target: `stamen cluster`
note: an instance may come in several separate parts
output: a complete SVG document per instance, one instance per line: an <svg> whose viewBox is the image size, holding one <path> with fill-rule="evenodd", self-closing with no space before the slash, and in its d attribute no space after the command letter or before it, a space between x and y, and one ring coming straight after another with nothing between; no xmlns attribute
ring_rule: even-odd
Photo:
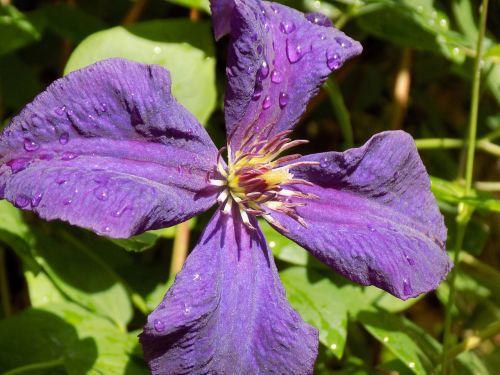
<svg viewBox="0 0 500 375"><path fill-rule="evenodd" d="M243 151L237 150L233 156L228 148L228 166L222 161L220 155L224 149L220 149L217 170L224 179L210 179L209 181L212 185L225 187L218 196L217 201L223 205L224 214L229 214L236 204L243 221L248 228L255 229L251 224L248 215L261 216L275 226L285 231L288 230L270 215L270 211L277 211L285 214L306 227L305 221L297 214L296 207L305 206L304 202L291 202L289 198L294 197L309 199L318 198L311 194L303 193L287 187L294 184L313 185L306 180L295 178L290 170L296 166L318 164L317 162L293 161L301 158L300 153L276 158L283 152L291 148L309 142L305 140L297 140L293 141L286 136L292 131L283 131L266 140L255 142Z"/></svg>

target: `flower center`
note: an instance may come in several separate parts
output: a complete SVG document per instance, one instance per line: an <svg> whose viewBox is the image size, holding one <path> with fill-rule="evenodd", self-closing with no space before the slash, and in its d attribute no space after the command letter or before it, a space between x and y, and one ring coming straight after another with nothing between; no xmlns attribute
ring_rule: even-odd
<svg viewBox="0 0 500 375"><path fill-rule="evenodd" d="M232 156L229 149L228 154L229 161L227 168L222 161L218 161L218 170L224 178L223 180L210 180L211 184L224 187L217 199L219 203L224 205L223 212L228 215L236 204L243 222L250 228L254 229L250 222L248 214L255 216L261 216L269 222L283 230L288 231L270 215L270 211L277 211L286 214L305 226L306 222L296 213L296 207L305 205L305 203L294 203L292 197L312 199L316 196L308 194L289 189L289 185L298 184L312 185L307 181L295 178L289 169L302 165L318 164L315 162L295 161L302 156L297 154L278 157L283 151L308 141L300 140L292 141L286 137L291 131L286 131L276 135L265 141L258 142L247 148L247 152L238 151Z"/></svg>

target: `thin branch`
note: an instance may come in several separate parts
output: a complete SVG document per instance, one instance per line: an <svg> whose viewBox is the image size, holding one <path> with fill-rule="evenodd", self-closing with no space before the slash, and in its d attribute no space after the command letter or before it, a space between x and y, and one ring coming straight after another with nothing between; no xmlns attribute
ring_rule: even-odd
<svg viewBox="0 0 500 375"><path fill-rule="evenodd" d="M468 351L472 350L476 348L484 341L500 333L500 320L491 324L486 328L476 334L466 338L460 343L450 348L448 352L447 359L449 360L462 353Z"/></svg>
<svg viewBox="0 0 500 375"><path fill-rule="evenodd" d="M124 25L130 25L136 22L139 18L145 6L147 0L135 0L134 3L125 17L123 18L122 23Z"/></svg>
<svg viewBox="0 0 500 375"><path fill-rule="evenodd" d="M186 221L177 225L173 248L172 258L170 270L170 276L172 277L176 275L182 268L187 256L189 244L190 230L189 225L189 221Z"/></svg>
<svg viewBox="0 0 500 375"><path fill-rule="evenodd" d="M394 100L393 107L393 114L391 122L391 128L394 130L401 129L406 114L409 100L411 82L412 49L404 48L402 52L401 60L398 72L395 81L393 93Z"/></svg>

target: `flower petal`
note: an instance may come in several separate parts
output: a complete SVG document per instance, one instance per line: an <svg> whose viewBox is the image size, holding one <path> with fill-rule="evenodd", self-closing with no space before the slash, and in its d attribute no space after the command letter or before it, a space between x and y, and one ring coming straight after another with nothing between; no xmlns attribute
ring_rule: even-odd
<svg viewBox="0 0 500 375"><path fill-rule="evenodd" d="M215 201L215 193L207 185L206 176L216 163L217 151L206 132L192 115L183 108L170 94L170 80L168 72L160 66L145 65L121 59L113 59L100 62L70 74L54 82L18 115L3 132L0 138L0 198L5 198L20 208L33 210L46 219L61 219L112 237L127 237L145 230L174 225L209 208Z"/></svg>
<svg viewBox="0 0 500 375"><path fill-rule="evenodd" d="M451 268L451 262L445 251L446 227L430 189L429 179L410 135L401 131L378 133L362 147L341 153L333 152L306 156L302 160L315 161L319 164L292 168L293 176L311 181L314 186L296 187L300 191L317 195L317 200L300 200L307 206L297 208L297 213L306 221L307 229L288 217L273 212L274 217L290 231L285 235L298 243L335 270L353 281L366 285L372 284L384 289L396 296L405 299L435 289Z"/></svg>
<svg viewBox="0 0 500 375"><path fill-rule="evenodd" d="M318 341L318 331L304 322L288 303L271 254L260 229L250 233L240 221L224 215L218 210L206 229L199 242L162 302L150 316L143 332L140 337L146 359L153 374L261 374L265 373L288 374L311 374L317 353Z"/></svg>
<svg viewBox="0 0 500 375"><path fill-rule="evenodd" d="M225 115L228 138L233 152L241 148L246 137L260 140L293 127L305 109L308 102L331 72L339 68L347 60L361 52L361 45L333 27L324 16L320 17L317 13L307 15L277 3L254 1L235 1L236 5L231 14L231 41L226 72L228 80L225 101ZM219 22L218 17L225 12L214 13L214 23ZM229 8L226 3L225 14ZM216 2L211 2L214 8Z"/></svg>
<svg viewBox="0 0 500 375"><path fill-rule="evenodd" d="M226 34L230 32L230 24L232 12L235 6L235 0L211 0L210 5L212 16L214 32L215 37L217 40Z"/></svg>

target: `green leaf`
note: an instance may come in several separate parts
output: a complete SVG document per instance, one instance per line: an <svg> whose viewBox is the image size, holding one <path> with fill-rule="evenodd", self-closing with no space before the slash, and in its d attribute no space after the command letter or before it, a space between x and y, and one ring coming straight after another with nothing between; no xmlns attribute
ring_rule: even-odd
<svg viewBox="0 0 500 375"><path fill-rule="evenodd" d="M91 373L100 374L148 374L145 365L134 359L133 354L137 341L133 342L128 335L119 331L109 320L99 317L72 303L62 303L35 309L30 309L0 322L0 357L0 371L10 370L14 373L28 373L28 368L44 368L47 374L67 373L71 375Z"/></svg>
<svg viewBox="0 0 500 375"><path fill-rule="evenodd" d="M210 13L210 8L209 1L207 0L166 0L166 1L174 4L181 5L186 7L193 8L205 11L205 12Z"/></svg>
<svg viewBox="0 0 500 375"><path fill-rule="evenodd" d="M337 358L341 358L343 354L346 340L347 310L345 305L342 300L338 298L338 288L330 279L311 269L307 269L302 267L292 267L280 272L281 279L286 289L288 299L291 304L299 313L304 320L318 328L320 332L319 335L320 342L329 348Z"/></svg>
<svg viewBox="0 0 500 375"><path fill-rule="evenodd" d="M115 57L120 57L144 63L162 65L170 71L172 80L172 91L177 100L193 113L202 124L206 123L216 104L215 69L212 35L209 23L203 22L194 23L183 19L173 19L143 22L129 27L116 27L96 33L88 37L75 49L68 62L65 69L66 74L100 60Z"/></svg>
<svg viewBox="0 0 500 375"><path fill-rule="evenodd" d="M369 332L379 341L390 350L410 369L416 374L426 375L434 372L439 359L440 348L438 343L429 335L419 327L408 320L395 315L389 314L380 310L376 312L363 312L358 315L358 319Z"/></svg>
<svg viewBox="0 0 500 375"><path fill-rule="evenodd" d="M61 236L53 233L50 237L40 232L36 232L35 248L37 260L54 284L71 300L93 311L109 318L124 330L133 313L131 303L126 289L118 275L80 242L69 235Z"/></svg>
<svg viewBox="0 0 500 375"><path fill-rule="evenodd" d="M3 6L0 6L0 55L3 55L25 46L36 41L40 40L43 27L43 24L40 19L28 17L11 5L7 5Z"/></svg>
<svg viewBox="0 0 500 375"><path fill-rule="evenodd" d="M98 18L85 12L79 8L65 4L51 4L40 8L37 12L46 19L47 28L63 38L67 39L74 42L79 42L89 35L105 28L105 24Z"/></svg>
<svg viewBox="0 0 500 375"><path fill-rule="evenodd" d="M38 264L35 259L31 248L30 241L31 235L29 230L22 217L22 212L6 201L0 201L0 241L8 245L23 262L24 265L29 269L35 271L39 269Z"/></svg>
<svg viewBox="0 0 500 375"><path fill-rule="evenodd" d="M449 29L449 20L446 14L434 7L431 0L405 0L401 1L390 0L377 3L373 10L357 18L359 25L365 30L373 35L404 47L410 47L427 50L441 54L451 60L462 63L465 59L463 47L468 45L467 41L460 34Z"/></svg>
<svg viewBox="0 0 500 375"><path fill-rule="evenodd" d="M68 301L66 298L54 284L45 272L41 271L35 274L34 272L28 271L25 274L26 281L28 285L28 289L30 301L32 307L39 307Z"/></svg>

